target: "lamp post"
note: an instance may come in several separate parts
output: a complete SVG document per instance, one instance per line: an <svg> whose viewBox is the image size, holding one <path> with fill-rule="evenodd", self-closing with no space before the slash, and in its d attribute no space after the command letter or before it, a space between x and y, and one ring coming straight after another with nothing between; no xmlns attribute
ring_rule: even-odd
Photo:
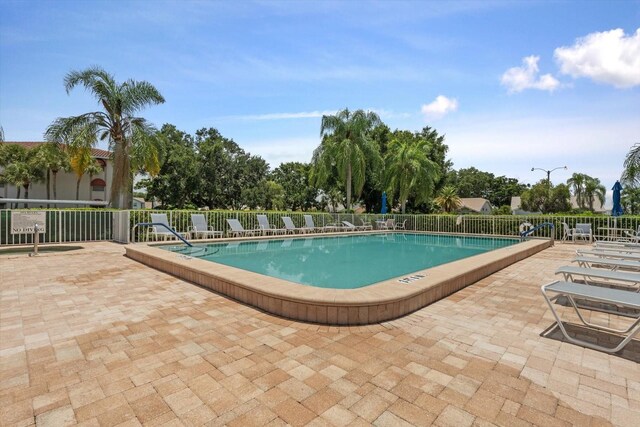
<svg viewBox="0 0 640 427"><path fill-rule="evenodd" d="M554 171L560 169L568 170L567 166L561 166L550 170L546 170L546 169L532 167L531 170L532 172L536 170L540 170L546 173L547 175L547 181L549 189L550 187L550 174Z"/></svg>

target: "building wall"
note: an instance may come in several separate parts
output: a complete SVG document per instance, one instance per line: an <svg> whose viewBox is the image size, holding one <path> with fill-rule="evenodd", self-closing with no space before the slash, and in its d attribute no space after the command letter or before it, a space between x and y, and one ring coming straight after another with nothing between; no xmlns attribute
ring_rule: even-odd
<svg viewBox="0 0 640 427"><path fill-rule="evenodd" d="M112 161L108 159L103 159L107 165L102 172L91 177L86 174L82 176L80 183L79 200L98 200L109 201L113 171ZM72 172L59 172L57 175L57 200L76 200L76 175ZM29 199L47 199L46 183L44 182L34 183L29 187ZM17 188L12 185L5 184L4 188L0 188L0 196L7 198L17 198ZM106 184L105 192L97 192L91 191L90 181L97 178L104 180ZM50 194L52 200L53 198L53 175L51 175L51 187ZM20 198L24 200L25 196L24 188L21 188ZM30 205L27 207L40 207L36 205Z"/></svg>

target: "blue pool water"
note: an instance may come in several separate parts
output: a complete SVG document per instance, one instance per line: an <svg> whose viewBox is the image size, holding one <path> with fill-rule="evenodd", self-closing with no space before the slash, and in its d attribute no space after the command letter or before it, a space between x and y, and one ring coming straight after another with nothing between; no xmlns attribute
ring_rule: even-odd
<svg viewBox="0 0 640 427"><path fill-rule="evenodd" d="M388 233L323 237L283 237L270 240L204 244L191 247L179 246L162 247L174 252L302 284L325 288L354 289L396 277L409 275L414 272L518 243L518 239L400 233Z"/></svg>

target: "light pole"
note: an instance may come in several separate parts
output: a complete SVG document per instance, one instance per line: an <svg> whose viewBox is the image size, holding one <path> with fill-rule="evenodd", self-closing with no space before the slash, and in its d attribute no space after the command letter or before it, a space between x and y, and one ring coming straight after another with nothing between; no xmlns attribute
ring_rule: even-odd
<svg viewBox="0 0 640 427"><path fill-rule="evenodd" d="M561 166L550 170L546 170L546 169L532 167L531 170L532 172L536 170L540 170L547 173L547 181L549 189L550 187L550 174L554 171L560 169L562 169L567 170L567 166Z"/></svg>

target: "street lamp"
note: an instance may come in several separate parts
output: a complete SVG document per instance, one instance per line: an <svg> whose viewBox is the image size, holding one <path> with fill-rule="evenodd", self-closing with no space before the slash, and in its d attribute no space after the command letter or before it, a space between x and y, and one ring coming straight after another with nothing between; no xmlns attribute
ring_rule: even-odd
<svg viewBox="0 0 640 427"><path fill-rule="evenodd" d="M545 169L532 167L531 170L532 172L536 170L540 170L547 173L547 181L549 188L550 186L550 174L554 171L560 169L562 169L567 170L567 166L560 166L562 167L557 167L553 169L549 170L547 170Z"/></svg>

